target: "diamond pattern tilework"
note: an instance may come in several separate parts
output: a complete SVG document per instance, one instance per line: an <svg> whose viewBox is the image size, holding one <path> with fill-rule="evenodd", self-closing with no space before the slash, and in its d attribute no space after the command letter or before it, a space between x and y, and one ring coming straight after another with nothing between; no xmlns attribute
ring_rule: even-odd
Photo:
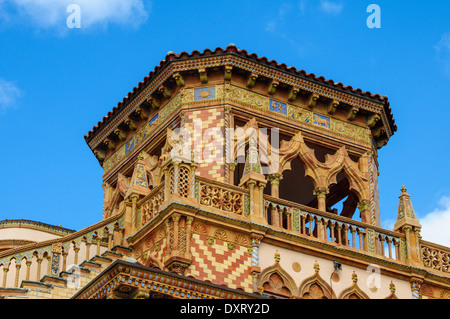
<svg viewBox="0 0 450 319"><path fill-rule="evenodd" d="M241 288L248 292L252 292L252 279L250 271L251 263L251 256L248 252L248 247L237 245L232 250L228 249L227 242L216 239L213 245L208 245L206 236L193 233L191 241L191 250L193 262L186 272L186 276L190 275L201 280L208 280L215 284L227 286L234 289Z"/></svg>

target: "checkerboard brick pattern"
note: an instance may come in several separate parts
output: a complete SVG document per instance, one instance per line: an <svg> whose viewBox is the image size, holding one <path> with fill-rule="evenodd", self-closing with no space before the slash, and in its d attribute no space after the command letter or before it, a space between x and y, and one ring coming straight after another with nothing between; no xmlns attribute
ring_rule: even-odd
<svg viewBox="0 0 450 319"><path fill-rule="evenodd" d="M224 182L225 162L225 144L224 139L225 135L224 126L224 109L219 107L219 108L188 111L185 114L185 123L192 126L195 123L201 123L201 134L199 130L195 130L191 136L192 140L191 148L194 150L201 152L201 159L200 164L197 169L197 172L202 176Z"/></svg>
<svg viewBox="0 0 450 319"><path fill-rule="evenodd" d="M227 242L221 240L215 239L214 244L210 245L207 242L207 237L205 236L193 233L191 241L191 250L193 262L186 271L186 276L192 276L197 279L202 280L208 280L215 284L221 285L225 285L230 288L235 289L242 289L248 292L253 292L252 286L251 265L251 256L248 252L248 248L244 246L235 245L233 249L229 249Z"/></svg>

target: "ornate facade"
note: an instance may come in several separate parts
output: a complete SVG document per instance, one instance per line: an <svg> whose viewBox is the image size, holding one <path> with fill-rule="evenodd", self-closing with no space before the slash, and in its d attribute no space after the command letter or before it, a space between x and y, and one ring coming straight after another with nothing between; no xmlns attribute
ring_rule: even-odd
<svg viewBox="0 0 450 319"><path fill-rule="evenodd" d="M170 51L161 63L84 137L103 169L104 204L102 220L85 229L42 241L22 244L0 252L0 296L7 298L177 298L187 299L218 298L372 299L450 298L450 248L424 241L420 235L421 228L405 186L401 189L397 219L394 230L381 229L378 190L378 152L397 130L387 97L355 89L257 56L230 45L225 49L176 54Z"/></svg>

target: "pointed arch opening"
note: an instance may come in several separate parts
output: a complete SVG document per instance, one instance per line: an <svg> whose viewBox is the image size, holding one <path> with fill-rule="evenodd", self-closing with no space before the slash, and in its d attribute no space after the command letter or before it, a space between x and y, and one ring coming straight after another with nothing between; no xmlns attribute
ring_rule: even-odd
<svg viewBox="0 0 450 319"><path fill-rule="evenodd" d="M342 169L336 176L336 183L331 184L329 187L329 193L326 198L327 211L335 214L354 219L355 214L359 200L358 195L352 190L350 190L350 184L349 180ZM357 213L356 216L360 216Z"/></svg>
<svg viewBox="0 0 450 319"><path fill-rule="evenodd" d="M315 204L316 200L315 196L313 195L314 185L312 181L307 177L305 175L305 169L303 163L298 156L291 160L291 169L283 172L283 177L280 183L279 192L280 198L300 204L307 206L316 208Z"/></svg>

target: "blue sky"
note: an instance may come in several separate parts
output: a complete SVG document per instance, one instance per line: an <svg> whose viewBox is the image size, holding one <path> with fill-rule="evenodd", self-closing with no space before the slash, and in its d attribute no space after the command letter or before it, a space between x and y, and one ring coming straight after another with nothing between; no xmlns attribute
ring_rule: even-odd
<svg viewBox="0 0 450 319"><path fill-rule="evenodd" d="M163 59L168 51L180 52L222 47L234 42L239 48L353 87L388 96L398 129L387 145L379 151L381 213L383 227L392 228L396 214L401 185L405 184L423 228L422 234L425 239L449 246L450 210L450 169L447 160L450 156L448 120L450 77L450 1L419 2L399 1L302 0L298 1L189 1L105 0L0 0L0 175L0 219L30 219L78 230L102 219L102 170L82 137ZM69 4L79 4L81 9L81 28L68 29L66 20L69 15L65 10ZM381 29L367 28L367 5L378 4L381 10Z"/></svg>

